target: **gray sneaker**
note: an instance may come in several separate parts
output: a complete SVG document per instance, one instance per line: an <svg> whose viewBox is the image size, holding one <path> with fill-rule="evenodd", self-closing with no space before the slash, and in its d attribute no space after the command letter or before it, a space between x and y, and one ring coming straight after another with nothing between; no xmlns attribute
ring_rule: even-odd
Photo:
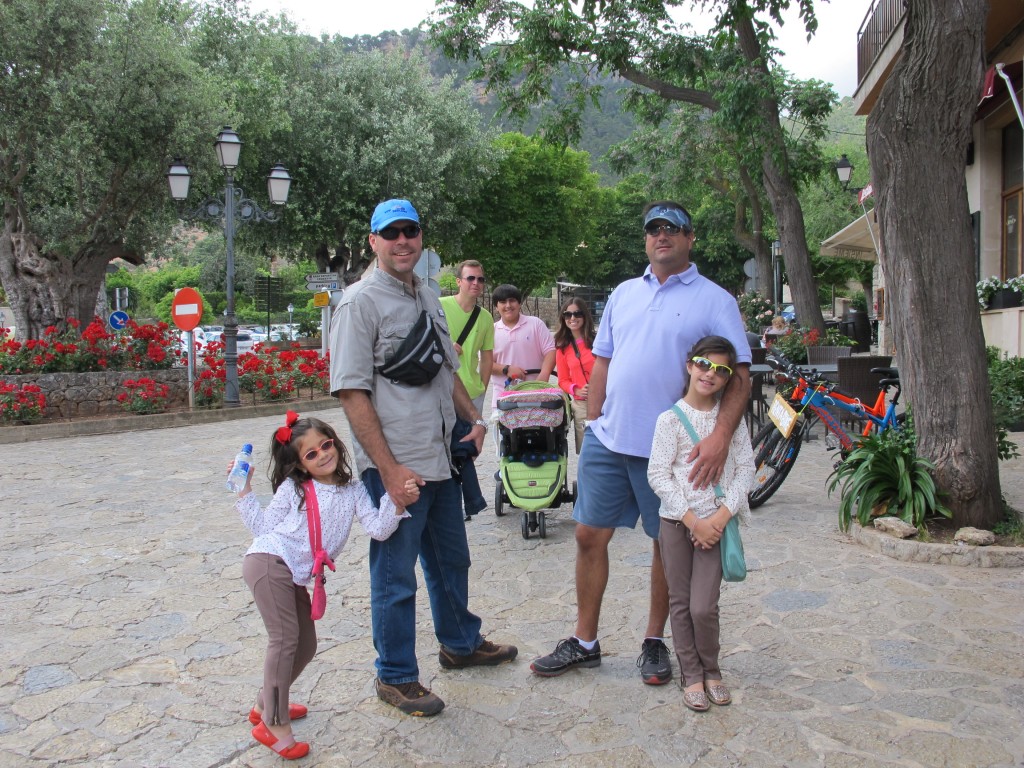
<svg viewBox="0 0 1024 768"><path fill-rule="evenodd" d="M644 639L641 652L636 664L639 669L643 682L649 685L662 685L668 683L672 677L672 673L669 650L662 640Z"/></svg>
<svg viewBox="0 0 1024 768"><path fill-rule="evenodd" d="M442 711L445 705L441 699L423 686L418 681L414 682L391 685L385 683L377 677L375 684L377 695L383 701L397 708L404 713L412 716L427 717L435 715Z"/></svg>
<svg viewBox="0 0 1024 768"><path fill-rule="evenodd" d="M559 641L553 653L535 660L531 665L531 671L540 676L551 677L560 675L574 667L598 667L601 663L601 653L599 643L595 643L593 650L587 651L574 636L566 639Z"/></svg>

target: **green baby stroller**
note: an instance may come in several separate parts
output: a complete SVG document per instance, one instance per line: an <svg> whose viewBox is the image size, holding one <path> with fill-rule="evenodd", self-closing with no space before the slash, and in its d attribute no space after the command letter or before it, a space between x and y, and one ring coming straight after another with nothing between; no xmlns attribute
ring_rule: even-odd
<svg viewBox="0 0 1024 768"><path fill-rule="evenodd" d="M514 385L500 396L497 400L499 468L495 491L495 511L498 516L505 515L505 503L522 510L521 531L526 540L534 530L542 539L546 537L545 509L556 509L563 503L576 501L576 482L570 492L568 482L568 428L571 412L568 397L560 390L540 381L525 381Z"/></svg>

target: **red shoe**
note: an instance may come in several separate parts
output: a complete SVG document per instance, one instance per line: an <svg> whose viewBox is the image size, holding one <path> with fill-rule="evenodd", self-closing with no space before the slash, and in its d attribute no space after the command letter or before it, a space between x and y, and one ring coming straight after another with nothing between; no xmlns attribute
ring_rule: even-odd
<svg viewBox="0 0 1024 768"><path fill-rule="evenodd" d="M264 723L260 722L251 732L255 739L285 759L292 760L304 757L309 753L310 744L302 742L296 742L293 736L280 740L270 731Z"/></svg>
<svg viewBox="0 0 1024 768"><path fill-rule="evenodd" d="M308 713L308 708L300 704L291 703L289 706L289 720L296 720L306 717ZM262 720L261 712L254 708L249 712L249 722L254 725L258 725Z"/></svg>

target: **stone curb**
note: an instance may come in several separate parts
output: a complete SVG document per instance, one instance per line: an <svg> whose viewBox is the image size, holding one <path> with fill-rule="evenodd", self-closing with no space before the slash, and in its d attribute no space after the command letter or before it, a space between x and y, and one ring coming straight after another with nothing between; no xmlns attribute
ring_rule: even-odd
<svg viewBox="0 0 1024 768"><path fill-rule="evenodd" d="M851 525L849 533L857 543L877 553L906 562L985 568L1024 568L1024 548L994 546L978 547L933 543L898 538L871 528L864 528L855 522Z"/></svg>
<svg viewBox="0 0 1024 768"><path fill-rule="evenodd" d="M337 398L321 397L307 400L278 401L234 408L201 409L142 415L131 415L53 422L38 424L0 427L0 444L13 444L33 441L106 434L214 423L282 414L288 410L311 411L340 407Z"/></svg>

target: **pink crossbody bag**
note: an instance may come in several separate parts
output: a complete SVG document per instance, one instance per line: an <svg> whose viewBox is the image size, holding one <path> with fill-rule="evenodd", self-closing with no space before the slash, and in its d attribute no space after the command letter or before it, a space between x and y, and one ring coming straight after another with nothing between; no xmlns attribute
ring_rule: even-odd
<svg viewBox="0 0 1024 768"><path fill-rule="evenodd" d="M305 498L310 546L313 557L313 566L311 574L314 579L314 587L311 602L311 618L315 621L323 617L325 612L327 599L325 590L326 578L323 567L327 566L332 572L336 570L335 566L322 546L322 535L321 522L317 498L312 480L307 480L304 484Z"/></svg>

